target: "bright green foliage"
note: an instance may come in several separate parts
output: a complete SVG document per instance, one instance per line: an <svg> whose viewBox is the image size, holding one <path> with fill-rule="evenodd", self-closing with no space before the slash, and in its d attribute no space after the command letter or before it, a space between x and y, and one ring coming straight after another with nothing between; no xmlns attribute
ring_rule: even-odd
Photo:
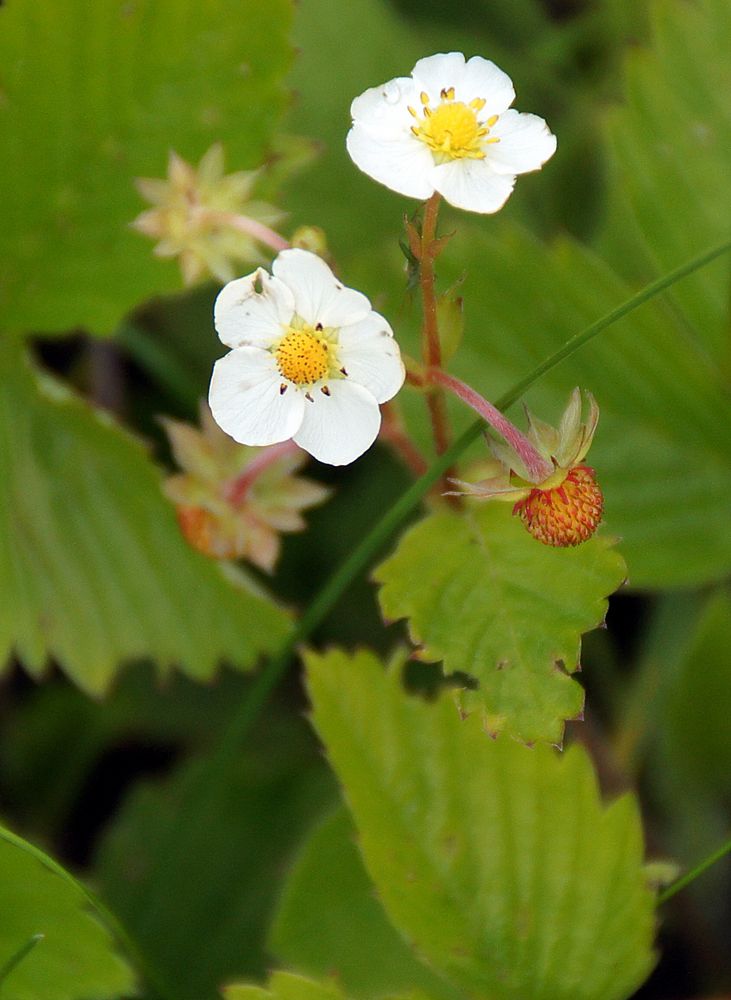
<svg viewBox="0 0 731 1000"><path fill-rule="evenodd" d="M728 96L731 91L731 69L727 43L731 33L731 6L724 0L700 0L694 3L662 2L652 4L652 53L637 51L628 56L626 72L627 105L617 109L609 121L612 194L606 235L612 260L623 274L633 265L633 275L646 278L659 275L708 246L728 238L731 213L731 120L728 113ZM729 257L701 271L672 290L671 299L681 309L686 323L685 336L731 374L731 350L728 339L728 289ZM616 225L618 212L623 225Z"/></svg>
<svg viewBox="0 0 731 1000"><path fill-rule="evenodd" d="M388 920L376 898L356 844L356 834L347 811L341 808L319 825L306 842L288 878L270 938L271 949L282 964L318 976L335 974L349 994L358 998L382 997L399 991L417 988L440 1000L452 1000L459 995L418 960Z"/></svg>
<svg viewBox="0 0 731 1000"><path fill-rule="evenodd" d="M578 716L583 706L583 690L569 675L579 668L580 634L602 623L607 607L606 597L620 585L627 573L621 556L612 548L613 540L601 535L574 549L554 549L537 543L503 504L468 501L465 513L449 511L433 514L404 534L394 555L376 569L374 577L381 584L380 603L386 619L408 618L411 640L420 647L419 655L426 660L443 660L445 673L464 672L478 682L478 690L464 689L458 695L461 710L479 713L487 732L504 731L525 741L561 742L564 720Z"/></svg>
<svg viewBox="0 0 731 1000"><path fill-rule="evenodd" d="M447 696L431 704L403 692L397 671L384 671L375 656L365 652L352 657L336 651L306 658L315 723L353 812L366 865L392 922L430 964L468 994L503 1000L616 1000L630 996L653 966L654 899L645 883L642 867L642 832L635 798L628 794L607 807L601 804L592 765L578 744L562 755L546 745L531 749L509 738L489 739L475 715L463 721Z"/></svg>
<svg viewBox="0 0 731 1000"><path fill-rule="evenodd" d="M12 0L0 9L0 130L3 134L3 169L0 179L0 269L3 274L0 308L5 330L60 331L81 325L99 334L111 331L124 313L153 294L181 287L177 264L153 259L150 241L128 227L145 204L133 186L136 176L163 177L169 148L195 163L216 140L223 143L231 170L258 166L287 100L281 81L290 63L291 0L209 0L134 0L56 0L52 3Z"/></svg>
<svg viewBox="0 0 731 1000"><path fill-rule="evenodd" d="M224 1000L345 1000L344 994L335 982L330 980L320 982L286 972L276 972L271 975L267 988L250 984L232 984L223 990Z"/></svg>
<svg viewBox="0 0 731 1000"><path fill-rule="evenodd" d="M137 786L104 838L94 875L106 898L153 965L169 983L176 983L175 1000L206 1000L215 996L220 983L238 976L260 977L271 963L263 942L283 869L305 830L335 798L334 783L315 746L313 737L300 719L290 720L271 712L206 810L205 820L181 847L175 833L186 815L186 794L197 777L199 763L177 770L170 780L152 782Z"/></svg>
<svg viewBox="0 0 731 1000"><path fill-rule="evenodd" d="M43 934L43 938L11 971L0 987L3 1000L80 1000L126 997L134 990L134 977L129 967L118 953L112 936L101 920L84 888L55 862L37 849L9 832L0 828L0 968L35 935Z"/></svg>
<svg viewBox="0 0 731 1000"><path fill-rule="evenodd" d="M39 676L51 655L78 684L91 693L104 692L120 662L150 656L164 669L175 664L196 678L210 678L222 657L241 668L250 665L258 652L272 649L286 632L287 617L238 570L216 564L189 548L178 530L173 509L162 496L159 473L137 443L54 381L36 376L18 347L0 341L0 655L3 662L14 647L28 671Z"/></svg>

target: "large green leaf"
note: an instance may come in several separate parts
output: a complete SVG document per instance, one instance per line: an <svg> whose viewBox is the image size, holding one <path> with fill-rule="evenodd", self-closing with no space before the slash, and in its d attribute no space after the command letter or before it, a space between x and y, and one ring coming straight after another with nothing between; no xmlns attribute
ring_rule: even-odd
<svg viewBox="0 0 731 1000"><path fill-rule="evenodd" d="M160 475L139 444L54 381L37 377L17 345L0 340L0 662L5 662L13 648L31 673L40 675L50 655L87 692L103 693L121 662L148 656L164 669L175 664L195 678L210 678L221 658L241 667L250 666L258 652L271 650L286 632L287 617L238 570L213 563L187 546L178 529L172 508L161 495Z"/></svg>
<svg viewBox="0 0 731 1000"><path fill-rule="evenodd" d="M616 109L609 119L610 203L603 235L608 255L621 273L650 277L672 268L675 264L728 237L731 214L731 118L728 97L731 87L731 69L726 42L731 34L731 6L724 0L701 0L689 3L675 1L652 3L652 50L631 52L626 62L626 104ZM731 375L731 348L728 341L729 277L731 270L728 257L688 279L672 291L672 299L682 312L686 323L685 336L705 349ZM610 222L618 216L622 220L619 226Z"/></svg>
<svg viewBox="0 0 731 1000"><path fill-rule="evenodd" d="M318 825L307 840L288 877L270 937L270 947L279 960L287 966L317 976L335 974L349 994L358 998L372 998L417 988L432 997L452 1000L459 995L418 960L387 919L376 897L356 845L356 834L347 811L341 807Z"/></svg>
<svg viewBox="0 0 731 1000"><path fill-rule="evenodd" d="M0 828L0 967L4 967L36 935L43 935L35 946L10 972L0 988L4 1000L99 1000L128 996L134 990L134 977L129 967L117 951L114 938L85 890L53 860L34 847L8 831Z"/></svg>
<svg viewBox="0 0 731 1000"><path fill-rule="evenodd" d="M291 61L291 0L210 0L204 4L194 0L57 0L51 4L12 0L0 9L0 129L3 134L3 169L0 178L0 310L5 330L63 331L78 325L100 333L111 331L125 312L153 294L181 287L176 263L162 264L152 257L150 242L127 226L144 206L134 187L134 177L164 175L169 148L194 161L215 141L223 141L232 168L257 166L287 101L282 79Z"/></svg>
<svg viewBox="0 0 731 1000"><path fill-rule="evenodd" d="M306 657L314 721L352 809L366 866L391 920L421 956L465 992L498 1000L617 1000L628 997L653 967L654 900L645 883L642 867L642 833L636 800L628 794L606 807L601 802L592 765L578 744L562 755L546 745L530 749L508 738L489 739L475 715L463 720L447 696L431 704L403 692L397 670L384 671L375 657L365 651L353 657L335 651Z"/></svg>
<svg viewBox="0 0 731 1000"><path fill-rule="evenodd" d="M579 668L580 635L603 622L608 596L624 581L625 564L607 536L599 535L575 549L555 549L536 543L506 505L469 502L465 513L449 511L433 514L405 533L393 555L376 569L374 577L381 584L380 601L384 616L390 620L408 617L410 635L425 660L443 660L445 673L464 672L477 682L478 688L459 691L460 707L467 712L478 711L488 732L504 731L526 741L561 742L564 720L578 716L583 706L583 690L570 675Z"/></svg>

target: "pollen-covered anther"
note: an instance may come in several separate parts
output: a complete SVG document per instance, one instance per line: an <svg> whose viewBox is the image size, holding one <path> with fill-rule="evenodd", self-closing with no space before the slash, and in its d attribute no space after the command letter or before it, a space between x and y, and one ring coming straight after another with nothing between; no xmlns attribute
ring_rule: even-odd
<svg viewBox="0 0 731 1000"><path fill-rule="evenodd" d="M558 485L547 489L535 488L525 497L514 505L512 513L518 515L532 536L544 544L556 547L575 546L587 540L593 535L601 520L603 508L603 495L596 481L593 469L583 464L570 468L564 480Z"/></svg>
<svg viewBox="0 0 731 1000"><path fill-rule="evenodd" d="M449 99L444 101L434 109L424 106L424 119L419 126L413 126L411 131L420 139L436 154L444 157L448 160L461 159L482 159L485 155L482 146L485 133L477 117L477 113L473 106Z"/></svg>
<svg viewBox="0 0 731 1000"><path fill-rule="evenodd" d="M282 376L297 385L310 385L325 377L330 369L328 344L322 337L318 336L310 329L291 329L276 348L275 355L277 365Z"/></svg>

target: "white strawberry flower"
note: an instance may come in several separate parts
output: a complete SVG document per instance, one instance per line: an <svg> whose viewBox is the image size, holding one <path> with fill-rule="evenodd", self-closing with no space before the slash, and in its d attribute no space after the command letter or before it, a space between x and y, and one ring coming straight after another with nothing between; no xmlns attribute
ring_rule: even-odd
<svg viewBox="0 0 731 1000"><path fill-rule="evenodd" d="M372 309L368 297L343 285L319 256L301 249L286 249L274 261L271 275L261 267L251 274L228 283L217 296L214 311L216 329L222 342L233 350L215 363L208 400L215 420L224 431L241 444L265 446L290 439L320 461L334 465L350 464L371 446L379 431L381 418L378 404L391 399L401 387L406 373L389 323Z"/></svg>
<svg viewBox="0 0 731 1000"><path fill-rule="evenodd" d="M347 138L347 150L359 169L396 192L425 201L437 191L452 205L470 211L489 214L499 210L511 194L517 175L539 169L556 151L556 139L542 118L509 108L516 96L510 78L493 63L477 55L468 60L459 52L434 55L417 61L410 77L397 78L363 93L350 105L353 124Z"/></svg>

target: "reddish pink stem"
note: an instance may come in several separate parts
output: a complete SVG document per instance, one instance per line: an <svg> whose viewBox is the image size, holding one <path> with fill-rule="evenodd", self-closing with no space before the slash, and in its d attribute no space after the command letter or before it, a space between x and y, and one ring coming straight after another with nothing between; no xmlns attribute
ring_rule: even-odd
<svg viewBox="0 0 731 1000"><path fill-rule="evenodd" d="M293 441L289 440L262 449L237 478L227 485L225 492L225 498L232 504L236 506L243 503L250 489L258 477L267 469L285 456L300 452L299 448Z"/></svg>
<svg viewBox="0 0 731 1000"><path fill-rule="evenodd" d="M418 477L422 475L427 471L428 465L421 453L409 436L393 404L385 403L382 407L383 418L379 437L392 445L394 449L400 456L408 468Z"/></svg>
<svg viewBox="0 0 731 1000"><path fill-rule="evenodd" d="M291 244L283 236L264 224L247 216L226 212L204 209L200 209L200 215L207 221L230 227L251 236L263 244L278 252L289 248Z"/></svg>
<svg viewBox="0 0 731 1000"><path fill-rule="evenodd" d="M431 369L428 374L428 380L449 390L477 413L506 440L523 462L529 474L531 481L538 483L548 478L554 471L553 465L540 454L527 437L506 418L498 409L465 383L439 369Z"/></svg>

